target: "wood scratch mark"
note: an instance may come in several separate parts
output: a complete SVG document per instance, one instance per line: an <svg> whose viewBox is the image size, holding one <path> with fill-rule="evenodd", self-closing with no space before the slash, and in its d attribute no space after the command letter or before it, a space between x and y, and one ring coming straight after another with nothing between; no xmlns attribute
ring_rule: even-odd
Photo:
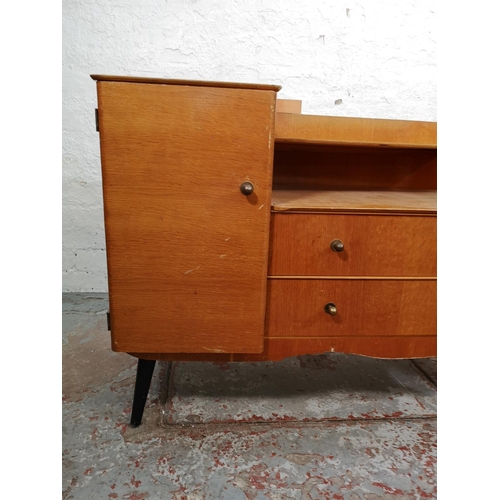
<svg viewBox="0 0 500 500"><path fill-rule="evenodd" d="M230 237L229 237L225 239L225 241L229 241L230 239Z"/></svg>
<svg viewBox="0 0 500 500"><path fill-rule="evenodd" d="M222 256L221 254L219 258L221 259L225 257L226 255L227 254L222 254Z"/></svg>
<svg viewBox="0 0 500 500"><path fill-rule="evenodd" d="M258 210L262 209L263 208L265 204L262 204L259 208Z"/></svg>
<svg viewBox="0 0 500 500"><path fill-rule="evenodd" d="M200 269L201 265L200 264L197 268L188 270L184 273L185 275L197 270Z"/></svg>
<svg viewBox="0 0 500 500"><path fill-rule="evenodd" d="M221 353L225 353L225 351L220 349L204 347L201 347L205 350L210 351L208 352Z"/></svg>

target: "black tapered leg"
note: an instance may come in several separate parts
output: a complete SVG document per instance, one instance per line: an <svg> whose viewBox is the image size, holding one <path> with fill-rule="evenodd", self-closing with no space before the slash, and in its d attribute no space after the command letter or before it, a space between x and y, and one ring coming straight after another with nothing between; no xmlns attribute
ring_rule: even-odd
<svg viewBox="0 0 500 500"><path fill-rule="evenodd" d="M137 427L141 424L143 413L149 390L156 361L152 360L138 359L137 373L131 419L131 427Z"/></svg>

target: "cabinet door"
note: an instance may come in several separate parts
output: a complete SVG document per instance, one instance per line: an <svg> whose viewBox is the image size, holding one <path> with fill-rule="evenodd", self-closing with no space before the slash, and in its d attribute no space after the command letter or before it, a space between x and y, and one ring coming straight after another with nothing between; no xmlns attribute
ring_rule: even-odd
<svg viewBox="0 0 500 500"><path fill-rule="evenodd" d="M254 353L262 352L264 329L276 91L265 90L101 81L97 83L111 320L112 349L123 352ZM253 184L253 193L247 196L239 190L244 181Z"/></svg>

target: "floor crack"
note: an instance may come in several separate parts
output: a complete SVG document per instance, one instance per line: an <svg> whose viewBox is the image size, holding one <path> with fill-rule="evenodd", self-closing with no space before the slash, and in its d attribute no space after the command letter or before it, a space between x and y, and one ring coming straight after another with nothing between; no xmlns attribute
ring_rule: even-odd
<svg viewBox="0 0 500 500"><path fill-rule="evenodd" d="M328 418L304 421L300 420L274 421L238 421L216 422L199 422L177 423L170 423L166 425L160 420L161 427L170 429L174 428L203 427L238 426L263 426L278 427L295 426L299 424L302 426L314 426L323 423L335 423L358 422L375 422L414 421L422 421L437 420L437 413L430 415L417 416L385 417L357 418Z"/></svg>

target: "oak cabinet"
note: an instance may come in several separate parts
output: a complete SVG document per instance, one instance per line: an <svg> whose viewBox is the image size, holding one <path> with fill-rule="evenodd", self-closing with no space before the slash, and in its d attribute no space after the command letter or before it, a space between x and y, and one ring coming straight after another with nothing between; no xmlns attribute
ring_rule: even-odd
<svg viewBox="0 0 500 500"><path fill-rule="evenodd" d="M391 358L436 356L437 207L436 202L436 123L410 121L301 115L299 106L276 101L279 86L91 75L97 86L109 291L111 348L140 358L138 377L149 377L154 360L254 361L333 351ZM134 401L135 423L143 413Z"/></svg>

